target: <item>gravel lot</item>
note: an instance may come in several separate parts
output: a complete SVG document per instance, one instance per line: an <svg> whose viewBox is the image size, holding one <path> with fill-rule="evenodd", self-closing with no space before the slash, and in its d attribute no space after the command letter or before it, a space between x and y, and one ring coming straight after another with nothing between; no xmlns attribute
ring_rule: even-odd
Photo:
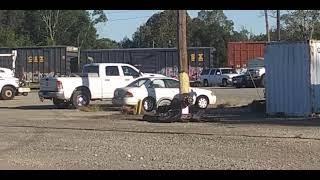
<svg viewBox="0 0 320 180"><path fill-rule="evenodd" d="M35 92L26 97L17 97L11 101L0 101L0 169L7 169L320 169L320 119L293 119L267 118L263 115L240 111L214 113L214 109L207 111L212 113L212 118L204 122L180 123L151 123L142 120L141 116L129 116L121 115L117 108L110 107L110 111L98 112L84 112L76 110L62 110L54 109L50 101L40 102ZM228 104L232 106L239 106L247 104L255 99L259 99L256 89L213 88L218 98L218 104ZM257 89L261 97L263 96L262 89Z"/></svg>

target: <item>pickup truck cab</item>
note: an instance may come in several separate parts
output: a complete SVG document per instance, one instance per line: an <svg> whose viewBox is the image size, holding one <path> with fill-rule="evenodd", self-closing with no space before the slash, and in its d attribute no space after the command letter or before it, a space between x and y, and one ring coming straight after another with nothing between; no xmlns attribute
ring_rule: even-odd
<svg viewBox="0 0 320 180"><path fill-rule="evenodd" d="M52 99L54 104L59 108L65 108L72 104L76 108L89 105L91 100L97 100L112 99L114 95L114 90L118 88L124 87L130 83L136 78L141 77L163 76L163 75L143 73L133 66L128 64L118 63L91 63L93 64L88 64L83 67L82 75L74 75L70 77L45 77L40 80L40 86L39 97L42 102L44 98L45 99Z"/></svg>
<svg viewBox="0 0 320 180"><path fill-rule="evenodd" d="M237 71L235 69L231 68L213 68L211 69L204 69L201 74L200 77L200 81L202 82L203 86L209 86L218 85L224 87L231 84L232 86L232 78L239 75Z"/></svg>
<svg viewBox="0 0 320 180"><path fill-rule="evenodd" d="M0 68L0 91L1 89L0 99L5 100L10 100L14 98L15 96L22 95L27 96L31 89L22 87L21 88L19 79L14 77L14 74L12 70L7 68Z"/></svg>

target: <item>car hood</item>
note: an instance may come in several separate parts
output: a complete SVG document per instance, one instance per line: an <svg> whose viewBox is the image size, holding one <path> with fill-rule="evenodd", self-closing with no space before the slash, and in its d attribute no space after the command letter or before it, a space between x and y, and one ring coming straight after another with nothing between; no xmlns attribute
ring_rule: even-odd
<svg viewBox="0 0 320 180"><path fill-rule="evenodd" d="M231 78L241 75L239 74L224 74L222 75L227 76Z"/></svg>
<svg viewBox="0 0 320 180"><path fill-rule="evenodd" d="M161 74L149 73L143 73L142 76L145 77L167 77Z"/></svg>

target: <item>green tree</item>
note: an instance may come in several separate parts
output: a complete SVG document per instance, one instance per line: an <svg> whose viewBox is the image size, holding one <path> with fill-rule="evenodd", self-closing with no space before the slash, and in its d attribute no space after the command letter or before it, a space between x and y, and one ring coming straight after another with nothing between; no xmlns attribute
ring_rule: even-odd
<svg viewBox="0 0 320 180"><path fill-rule="evenodd" d="M108 38L103 38L101 39L97 39L95 44L93 48L96 49L116 49L120 47L119 45L120 44L115 41Z"/></svg>
<svg viewBox="0 0 320 180"><path fill-rule="evenodd" d="M177 12L173 10L166 10L161 12L160 12L153 15L148 19L146 23L139 27L133 35L132 39L134 47L154 47L161 48L176 47L177 41ZM187 14L187 36L190 37L190 24L191 19Z"/></svg>
<svg viewBox="0 0 320 180"><path fill-rule="evenodd" d="M287 11L287 13L282 15L281 18L284 24L284 28L288 37L289 40L303 40L312 39L318 36L320 31L319 27L320 17L320 11L318 10L294 10L292 11Z"/></svg>

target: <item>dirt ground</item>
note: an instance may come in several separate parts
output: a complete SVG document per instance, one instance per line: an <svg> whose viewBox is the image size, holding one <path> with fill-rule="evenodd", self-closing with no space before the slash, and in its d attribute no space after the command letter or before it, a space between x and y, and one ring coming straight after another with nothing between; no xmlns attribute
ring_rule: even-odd
<svg viewBox="0 0 320 180"><path fill-rule="evenodd" d="M68 109L54 109L50 101L40 102L35 92L26 97L17 97L11 101L0 101L0 169L320 169L320 127L320 120L305 118L269 118L260 113L252 113L248 108L240 107L264 96L261 89L254 89L214 88L219 105L223 104L224 109L219 109L212 107L207 110L208 120L199 122L179 123L154 123L143 121L141 116L125 115L120 114L118 107L108 106L107 111L90 112ZM95 102L100 104L109 102Z"/></svg>

